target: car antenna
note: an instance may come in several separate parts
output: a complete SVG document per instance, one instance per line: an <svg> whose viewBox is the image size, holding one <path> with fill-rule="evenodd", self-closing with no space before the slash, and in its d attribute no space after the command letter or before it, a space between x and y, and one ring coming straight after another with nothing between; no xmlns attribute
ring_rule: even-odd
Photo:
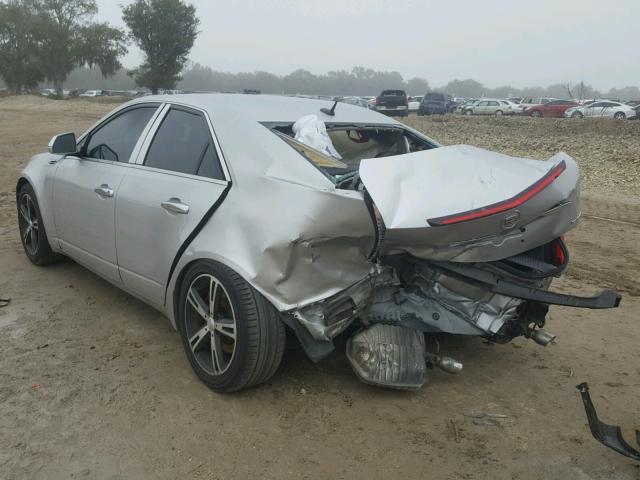
<svg viewBox="0 0 640 480"><path fill-rule="evenodd" d="M339 101L340 100L336 100L334 104L331 109L325 108L321 108L320 111L325 114L331 116L335 116L335 109Z"/></svg>

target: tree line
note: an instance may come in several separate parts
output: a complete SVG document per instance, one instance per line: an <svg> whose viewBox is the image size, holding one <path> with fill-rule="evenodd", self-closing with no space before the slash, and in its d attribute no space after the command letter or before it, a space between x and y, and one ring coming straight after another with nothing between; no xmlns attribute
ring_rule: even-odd
<svg viewBox="0 0 640 480"><path fill-rule="evenodd" d="M406 81L399 72L382 72L362 67L355 67L350 71L334 71L317 75L305 70L298 70L286 75L278 75L264 71L232 73L213 70L209 67L195 63L186 65L181 74L182 80L177 82L177 88L187 91L240 92L247 90L259 90L263 93L283 94L332 95L378 95L383 89L397 88L406 90L409 95L422 95L430 91L436 91L467 98L491 97L506 98L511 96L526 97L544 97L581 99L596 98L618 98L624 100L640 100L640 89L635 86L611 89L607 91L600 91L583 82L573 83L558 83L545 87L533 87L517 88L510 86L490 88L475 80L453 80L442 86L432 87L427 80L420 78L412 78ZM131 90L136 88L135 80L130 77L126 69L122 69L107 77L103 77L99 68L82 67L71 71L64 88L75 89Z"/></svg>
<svg viewBox="0 0 640 480"><path fill-rule="evenodd" d="M122 7L123 20L128 28L126 32L103 22L94 21L98 9L95 0L0 0L0 76L9 89L17 93L34 88L43 81L50 82L61 97L64 83L74 69L97 67L103 77L114 75L122 70L120 59L127 51L127 44L133 42L144 52L144 61L136 68L128 72L136 85L156 91L160 88L174 88L179 79L190 50L197 36L199 20L196 16L194 7L179 0L134 0L131 4Z"/></svg>
<svg viewBox="0 0 640 480"><path fill-rule="evenodd" d="M583 99L601 97L628 99L640 99L640 89L635 86L620 88L613 88L606 92L602 92L583 82L575 83L559 83L545 87L532 87L518 88L506 85L495 88L490 88L473 79L459 80L455 79L442 86L432 87L426 79L416 77L405 80L399 72L377 71L357 65L350 71L343 70L331 71L325 74L314 74L301 68L289 74L281 76L262 71L234 73L217 71L197 63L189 65L182 74L183 80L177 84L179 88L190 91L242 91L246 89L259 90L264 93L326 95L378 95L383 89L403 89L410 95L422 95L433 90L459 97L472 98L486 97L507 98L511 96L526 97L543 97Z"/></svg>

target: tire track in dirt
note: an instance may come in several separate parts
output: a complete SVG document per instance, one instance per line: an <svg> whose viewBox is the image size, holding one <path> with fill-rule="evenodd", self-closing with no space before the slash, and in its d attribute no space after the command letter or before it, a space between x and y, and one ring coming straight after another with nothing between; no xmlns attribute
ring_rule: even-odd
<svg viewBox="0 0 640 480"><path fill-rule="evenodd" d="M581 225L567 236L572 255L568 276L583 282L595 285L600 288L612 288L633 296L640 296L640 284L637 279L640 268L640 205L630 200L586 197L582 199L583 221Z"/></svg>

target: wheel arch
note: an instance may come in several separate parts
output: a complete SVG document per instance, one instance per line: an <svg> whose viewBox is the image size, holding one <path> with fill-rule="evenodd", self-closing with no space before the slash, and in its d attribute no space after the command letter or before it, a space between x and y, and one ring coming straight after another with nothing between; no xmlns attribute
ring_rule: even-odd
<svg viewBox="0 0 640 480"><path fill-rule="evenodd" d="M16 202L18 199L18 197L20 189L25 185L29 185L33 188L35 193L35 189L29 180L24 176L20 176L16 184L16 193L15 191L16 197ZM37 198L37 191L36 193L36 200Z"/></svg>
<svg viewBox="0 0 640 480"><path fill-rule="evenodd" d="M267 302L271 304L277 311L282 311L268 298L270 297L263 292L251 280L250 275L234 262L226 258L209 253L199 253L185 252L173 274L166 291L165 302L166 312L173 327L177 331L177 325L180 291L186 274L191 267L195 264L202 261L210 261L219 263L232 270L243 279L263 296Z"/></svg>

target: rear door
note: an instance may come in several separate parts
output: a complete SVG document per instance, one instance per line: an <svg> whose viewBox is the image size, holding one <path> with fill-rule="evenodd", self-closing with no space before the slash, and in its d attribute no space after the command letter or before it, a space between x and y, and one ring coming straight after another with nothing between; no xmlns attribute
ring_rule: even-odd
<svg viewBox="0 0 640 480"><path fill-rule="evenodd" d="M159 307L164 304L164 294L171 270L181 253L208 215L212 214L214 205L228 186L228 173L223 161L221 151L205 112L189 108L167 105L157 120L147 141L142 147L135 166L129 168L120 186L116 208L116 241L120 274L127 289L138 296Z"/></svg>
<svg viewBox="0 0 640 480"><path fill-rule="evenodd" d="M158 104L143 104L118 112L97 127L80 141L80 150L87 153L79 156L67 156L58 162L53 189L53 209L59 245L66 254L97 273L113 281L120 282L117 268L114 219L117 192L125 173L132 154L138 146L150 121L158 109Z"/></svg>
<svg viewBox="0 0 640 480"><path fill-rule="evenodd" d="M474 108L474 113L482 115L487 113L489 108L489 106L488 108L489 102L487 101L479 101Z"/></svg>
<svg viewBox="0 0 640 480"><path fill-rule="evenodd" d="M605 106L607 102L595 102L587 107L585 110L585 116L590 117L598 117L602 116L603 113L606 106Z"/></svg>

